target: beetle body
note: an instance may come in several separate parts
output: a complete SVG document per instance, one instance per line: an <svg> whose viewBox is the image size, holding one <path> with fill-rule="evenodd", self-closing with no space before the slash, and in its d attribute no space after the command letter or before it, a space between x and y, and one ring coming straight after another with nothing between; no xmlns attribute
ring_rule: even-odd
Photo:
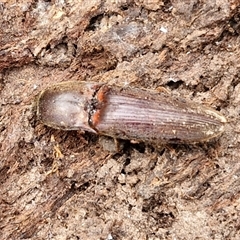
<svg viewBox="0 0 240 240"><path fill-rule="evenodd" d="M48 126L60 129L73 130L83 130L122 139L127 139L153 143L169 142L192 143L206 141L218 136L223 132L226 121L225 117L218 112L210 108L193 103L179 98L175 98L168 94L161 92L132 88L125 88L98 83L70 82L64 82L48 88L41 93L38 99L37 110L38 115L41 121Z"/></svg>

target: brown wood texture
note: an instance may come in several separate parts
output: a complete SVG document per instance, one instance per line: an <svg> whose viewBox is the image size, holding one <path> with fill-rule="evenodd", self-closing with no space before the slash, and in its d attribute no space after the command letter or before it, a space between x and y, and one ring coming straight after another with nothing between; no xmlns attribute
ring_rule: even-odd
<svg viewBox="0 0 240 240"><path fill-rule="evenodd" d="M2 1L0 5L0 142L0 239L134 239L240 239L240 123L239 119L240 93L239 71L240 67L240 0L199 1L195 0L111 1L23 1ZM140 142L128 141L120 141L116 149L114 139L81 132L55 130L41 124L36 117L36 98L41 91L51 85L64 81L92 81L151 90L163 87L173 94L210 107L220 111L228 120L225 132L221 137L211 142L194 145L188 144L164 144L157 148Z"/></svg>

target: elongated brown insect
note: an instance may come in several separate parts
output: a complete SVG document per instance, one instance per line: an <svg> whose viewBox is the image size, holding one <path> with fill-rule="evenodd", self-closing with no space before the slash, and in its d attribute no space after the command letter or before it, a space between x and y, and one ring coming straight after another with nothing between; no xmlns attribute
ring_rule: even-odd
<svg viewBox="0 0 240 240"><path fill-rule="evenodd" d="M224 130L224 126L226 122L225 117L218 112L210 108L181 99L172 97L171 95L161 92L132 88L107 85L103 83L83 82L66 82L49 87L40 94L37 105L37 113L40 119L44 124L57 129L74 130L83 130L122 139L127 139L147 142L152 143L171 142L194 143L208 140L220 135Z"/></svg>

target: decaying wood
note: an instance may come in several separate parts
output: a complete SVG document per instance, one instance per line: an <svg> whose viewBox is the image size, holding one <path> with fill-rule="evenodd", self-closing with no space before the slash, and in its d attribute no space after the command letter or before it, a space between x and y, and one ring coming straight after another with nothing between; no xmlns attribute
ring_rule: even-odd
<svg viewBox="0 0 240 240"><path fill-rule="evenodd" d="M240 61L239 36L240 2L236 0L203 1L189 0L163 1L159 0L147 1L30 1L3 1L0 5L0 69L1 73L0 88L1 99L0 114L0 239L188 239L239 239L240 220L240 177L239 99L240 87L239 77ZM216 109L222 113L228 120L226 131L219 139L205 144L191 145L164 145L158 148L137 142L125 141L120 143L119 153L114 149L114 140L80 132L54 130L44 126L37 120L35 112L35 100L40 91L53 84L67 80L72 81L92 81L140 88L155 89L162 86L170 90L172 95L184 97Z"/></svg>

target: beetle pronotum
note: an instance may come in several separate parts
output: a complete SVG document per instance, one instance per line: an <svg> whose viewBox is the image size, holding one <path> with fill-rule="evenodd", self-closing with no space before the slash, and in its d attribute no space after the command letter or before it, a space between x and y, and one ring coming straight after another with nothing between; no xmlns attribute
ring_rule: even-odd
<svg viewBox="0 0 240 240"><path fill-rule="evenodd" d="M83 130L116 138L134 140L153 143L170 142L191 143L209 140L219 135L223 132L226 121L225 117L217 111L210 108L181 99L172 97L171 95L162 92L139 89L127 87L127 88L109 85L103 83L83 82L66 82L54 85L41 92L38 99L37 108L37 113L41 121L48 126L55 128L69 130Z"/></svg>

